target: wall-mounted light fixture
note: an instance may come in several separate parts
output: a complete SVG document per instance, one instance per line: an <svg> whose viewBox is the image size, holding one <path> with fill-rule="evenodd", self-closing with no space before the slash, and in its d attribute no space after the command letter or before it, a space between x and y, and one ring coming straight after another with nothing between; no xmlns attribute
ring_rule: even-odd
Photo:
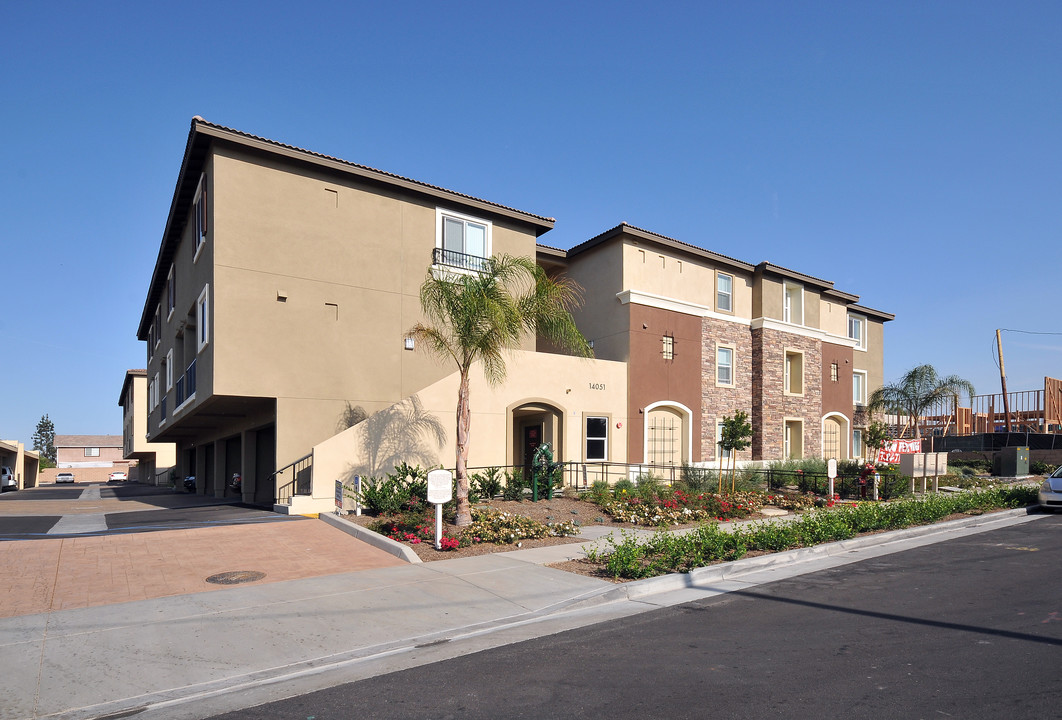
<svg viewBox="0 0 1062 720"><path fill-rule="evenodd" d="M406 337L404 340L404 350L414 350L415 346L415 341L413 337Z"/></svg>
<svg viewBox="0 0 1062 720"><path fill-rule="evenodd" d="M588 343L589 348L592 349L594 348L594 340L589 340Z"/></svg>

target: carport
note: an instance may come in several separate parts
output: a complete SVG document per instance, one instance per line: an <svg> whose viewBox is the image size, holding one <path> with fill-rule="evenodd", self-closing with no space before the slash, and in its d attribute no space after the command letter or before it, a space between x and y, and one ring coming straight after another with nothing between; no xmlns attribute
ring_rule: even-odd
<svg viewBox="0 0 1062 720"><path fill-rule="evenodd" d="M32 451L26 451L22 442L11 440L0 441L0 465L11 467L14 472L18 489L23 489L36 486L39 469L39 453Z"/></svg>

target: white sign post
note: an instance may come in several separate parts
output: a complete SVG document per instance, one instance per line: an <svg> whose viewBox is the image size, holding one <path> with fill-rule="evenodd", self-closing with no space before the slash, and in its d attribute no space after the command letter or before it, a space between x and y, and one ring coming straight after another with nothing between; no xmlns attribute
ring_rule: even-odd
<svg viewBox="0 0 1062 720"><path fill-rule="evenodd" d="M427 478L427 500L435 505L436 514L435 533L435 541L434 546L436 550L441 550L442 526L442 506L452 499L453 484L452 473L446 470L438 469L429 472Z"/></svg>
<svg viewBox="0 0 1062 720"><path fill-rule="evenodd" d="M837 477L837 459L828 459L828 466L829 488L829 500L833 500L835 494L834 485L835 478Z"/></svg>

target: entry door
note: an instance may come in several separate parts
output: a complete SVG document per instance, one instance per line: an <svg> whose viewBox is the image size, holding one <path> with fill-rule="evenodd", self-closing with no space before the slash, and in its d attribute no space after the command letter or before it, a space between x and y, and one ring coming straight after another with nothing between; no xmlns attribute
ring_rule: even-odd
<svg viewBox="0 0 1062 720"><path fill-rule="evenodd" d="M682 419L672 410L665 408L657 408L648 413L648 463L656 465L677 465L682 463Z"/></svg>
<svg viewBox="0 0 1062 720"><path fill-rule="evenodd" d="M523 434L523 465L525 469L525 477L530 478L532 465L535 452L542 442L543 428L543 424L524 425Z"/></svg>

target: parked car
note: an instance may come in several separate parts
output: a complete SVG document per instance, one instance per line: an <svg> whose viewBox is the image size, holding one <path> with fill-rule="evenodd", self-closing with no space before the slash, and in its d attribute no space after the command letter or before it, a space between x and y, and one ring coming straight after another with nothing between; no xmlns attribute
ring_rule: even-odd
<svg viewBox="0 0 1062 720"><path fill-rule="evenodd" d="M1040 507L1046 510L1051 510L1062 509L1062 465L1060 465L1052 474L1045 479L1040 488L1038 495L1038 502Z"/></svg>
<svg viewBox="0 0 1062 720"><path fill-rule="evenodd" d="M59 472L56 477L55 483L75 483L74 474L71 472Z"/></svg>
<svg viewBox="0 0 1062 720"><path fill-rule="evenodd" d="M116 471L109 474L109 481L115 482L120 481L127 481L127 473L122 471Z"/></svg>
<svg viewBox="0 0 1062 720"><path fill-rule="evenodd" d="M9 466L2 466L0 469L0 492L5 492L11 490L18 490L17 481L13 472Z"/></svg>

